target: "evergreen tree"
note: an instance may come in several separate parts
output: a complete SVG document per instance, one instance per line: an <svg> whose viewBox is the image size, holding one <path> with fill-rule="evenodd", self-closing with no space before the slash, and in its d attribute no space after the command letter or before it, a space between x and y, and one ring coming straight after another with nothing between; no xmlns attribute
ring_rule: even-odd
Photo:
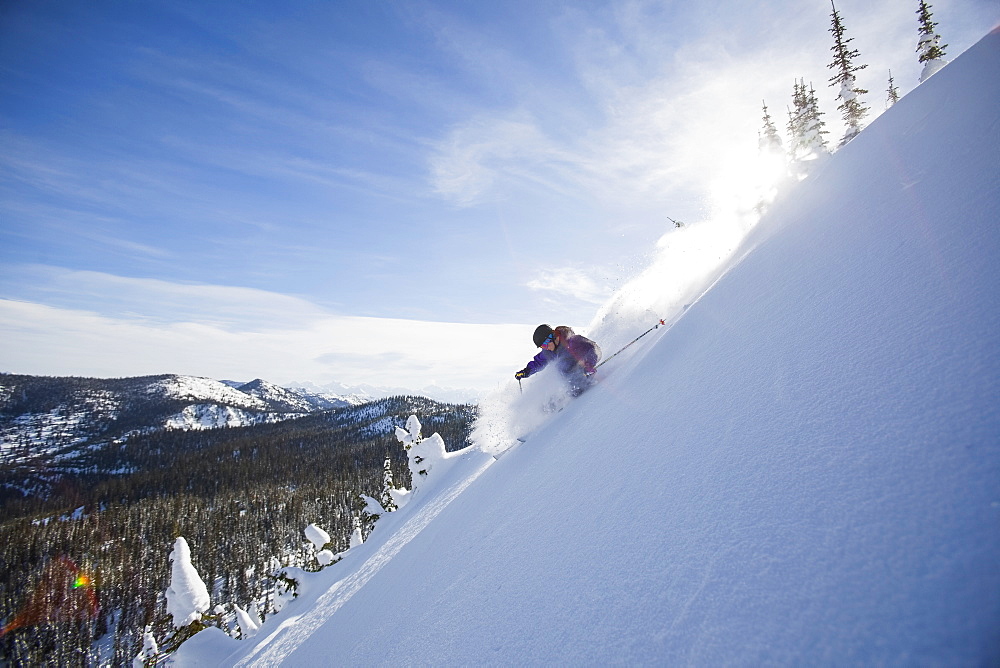
<svg viewBox="0 0 1000 668"><path fill-rule="evenodd" d="M918 62L925 64L918 81L923 82L948 63L944 58L946 45L940 45L941 36L934 32L937 24L932 19L931 6L925 0L921 0L917 13L919 18L919 36L916 50L918 54Z"/></svg>
<svg viewBox="0 0 1000 668"><path fill-rule="evenodd" d="M89 394L122 385L123 407L117 419L97 415L80 422L95 424L93 441L103 447L74 446L74 466L30 496L0 494L0 618L8 625L0 638L0 665L129 665L146 644L146 633L159 640L160 658L172 651L196 627L212 624L233 635L240 624L234 606L268 615L278 612L294 595L294 581L280 575L282 567L312 568L320 556L301 540L302 527L321 516L330 530L332 551L347 550L354 524L358 490L377 496L384 483L386 452L391 453L393 479L403 486L410 482L405 453L381 426L387 419L398 423L416 411L428 416L452 450L466 448L475 407L440 404L421 397L394 397L281 422L203 431L143 429L184 407L167 403L162 411L149 405L146 380L47 379L4 375L5 386L17 381L14 390L0 397L0 425L7 429L18 415L87 404ZM172 569L168 554L178 535L200 546L190 560L204 583L210 583L210 600L225 602L224 609L208 611L186 631L176 631L166 609ZM98 598L93 609L83 605L61 609L76 611L69 621L48 621L36 612L49 609L42 604L62 586L73 600L84 602L91 593ZM0 482L25 479L28 468L11 460L0 474ZM129 445L111 445L107 425L126 424ZM15 442L33 439L37 428L27 424L19 430ZM87 586L77 575L95 575L100 586ZM395 489L392 497L399 506L405 490ZM79 565L75 570L59 554ZM5 459L17 457L7 449Z"/></svg>
<svg viewBox="0 0 1000 668"><path fill-rule="evenodd" d="M825 136L828 132L825 128L825 123L822 119L823 112L820 111L817 96L811 83L805 99L805 107L803 127L805 147L811 156L816 156L828 152ZM801 90L805 89L803 81Z"/></svg>
<svg viewBox="0 0 1000 668"><path fill-rule="evenodd" d="M159 652L159 648L152 631L151 626L147 625L142 635L142 649L138 655L133 660L133 666L153 665Z"/></svg>
<svg viewBox="0 0 1000 668"><path fill-rule="evenodd" d="M388 512L394 512L397 508L390 491L394 489L394 481L391 467L392 461L388 453L384 462L383 485L382 493L380 498L380 502L383 508Z"/></svg>
<svg viewBox="0 0 1000 668"><path fill-rule="evenodd" d="M886 108L888 108L895 104L899 99L898 87L894 85L894 80L890 69L889 71Z"/></svg>
<svg viewBox="0 0 1000 668"><path fill-rule="evenodd" d="M206 585L191 562L191 551L185 538L179 536L175 541L170 557L172 567L170 584L165 594L168 615L172 616L174 628L179 629L200 620L203 613L209 609L210 599Z"/></svg>
<svg viewBox="0 0 1000 668"><path fill-rule="evenodd" d="M783 150L782 142L770 115L767 108L766 103L762 102L764 127L759 133L759 150L763 153L781 153Z"/></svg>
<svg viewBox="0 0 1000 668"><path fill-rule="evenodd" d="M804 85L797 79L793 84L792 107L788 110L789 120L787 126L789 138L789 157L793 162L800 160L805 157L805 131L806 113L808 100L806 94Z"/></svg>
<svg viewBox="0 0 1000 668"><path fill-rule="evenodd" d="M811 84L807 90L803 79L793 82L793 108L789 112L788 130L790 138L790 158L794 163L811 160L828 151L825 136L828 132L825 128L815 91Z"/></svg>
<svg viewBox="0 0 1000 668"><path fill-rule="evenodd" d="M834 71L835 75L829 79L830 85L840 87L838 98L842 101L838 108L842 113L847 128L839 146L844 145L860 133L862 119L868 114L868 108L860 101L859 96L869 92L857 85L855 73L868 65L857 65L854 61L859 55L859 50L848 47L853 38L845 38L846 29L832 1L832 27L830 31L834 37L834 46L830 48L834 53L834 61L827 66Z"/></svg>

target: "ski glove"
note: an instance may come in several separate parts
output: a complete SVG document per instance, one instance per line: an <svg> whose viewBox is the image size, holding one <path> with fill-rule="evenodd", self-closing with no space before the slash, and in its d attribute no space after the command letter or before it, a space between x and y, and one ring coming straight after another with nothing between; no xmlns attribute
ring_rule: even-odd
<svg viewBox="0 0 1000 668"><path fill-rule="evenodd" d="M519 380L523 379L528 377L528 373L526 369L522 369L522 370L516 372L515 374L515 378Z"/></svg>

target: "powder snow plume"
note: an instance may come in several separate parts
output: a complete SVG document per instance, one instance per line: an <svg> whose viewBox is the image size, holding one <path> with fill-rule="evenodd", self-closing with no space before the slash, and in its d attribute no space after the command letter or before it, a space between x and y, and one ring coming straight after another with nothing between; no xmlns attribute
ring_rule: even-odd
<svg viewBox="0 0 1000 668"><path fill-rule="evenodd" d="M680 224L663 234L649 254L648 265L628 281L599 309L589 326L575 330L601 345L605 361L662 320L669 326L730 267L743 240L759 219L762 201L773 198L773 190L784 181L788 171L781 171L772 182L761 183L759 170L748 164L744 179L748 185L740 190L732 177L720 186L720 195L714 198L715 212L706 220L688 225ZM487 452L501 451L538 429L566 404L565 388L556 374L545 371L520 384L512 381L482 399L479 404L480 412L471 436L471 441ZM598 381L614 367L610 365L598 373ZM734 197L730 188L742 191L742 197ZM617 364L628 356L623 353Z"/></svg>

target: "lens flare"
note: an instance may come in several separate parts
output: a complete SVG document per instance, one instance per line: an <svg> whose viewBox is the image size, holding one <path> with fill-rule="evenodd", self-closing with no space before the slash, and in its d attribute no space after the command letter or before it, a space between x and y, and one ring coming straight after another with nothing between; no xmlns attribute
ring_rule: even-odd
<svg viewBox="0 0 1000 668"><path fill-rule="evenodd" d="M58 556L45 563L37 580L27 593L26 598L20 610L4 627L0 628L0 637L17 629L43 624L86 621L94 619L99 612L99 601L90 576L79 568L75 562L64 556Z"/></svg>

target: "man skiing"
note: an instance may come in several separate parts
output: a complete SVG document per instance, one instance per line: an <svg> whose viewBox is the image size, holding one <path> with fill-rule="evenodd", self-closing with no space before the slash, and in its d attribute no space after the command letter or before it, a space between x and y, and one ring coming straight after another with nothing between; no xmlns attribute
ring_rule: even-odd
<svg viewBox="0 0 1000 668"><path fill-rule="evenodd" d="M542 350L522 369L514 374L518 380L531 376L551 364L560 372L570 388L570 395L577 397L592 384L596 366L601 357L601 349L594 341L577 334L568 326L559 326L554 329L545 323L537 327L533 335L533 342Z"/></svg>

